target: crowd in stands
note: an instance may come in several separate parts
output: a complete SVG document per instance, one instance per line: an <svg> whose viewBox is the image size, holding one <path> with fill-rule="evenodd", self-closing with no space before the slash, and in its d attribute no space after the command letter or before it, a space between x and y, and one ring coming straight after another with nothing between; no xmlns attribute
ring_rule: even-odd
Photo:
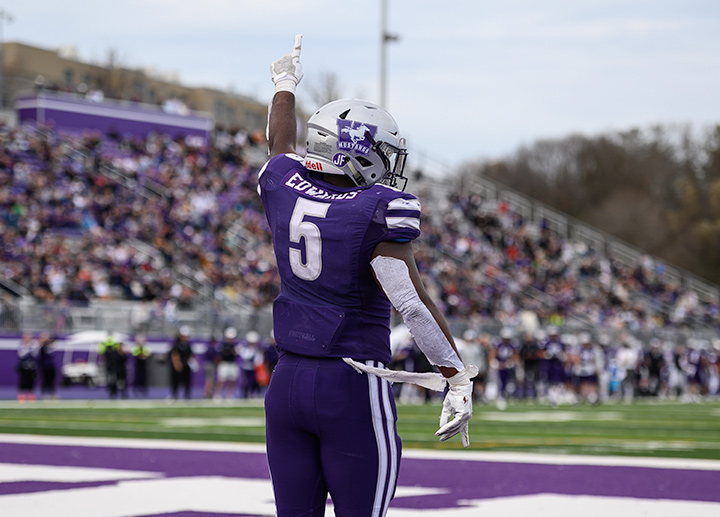
<svg viewBox="0 0 720 517"><path fill-rule="evenodd" d="M487 201L477 194L459 191L450 194L441 218L424 220L423 243L418 252L423 271L441 286L440 296L449 317L470 318L479 315L493 318L505 326L518 327L524 311L534 311L542 321L560 326L572 319L584 322L588 327L632 331L703 326L720 332L720 309L717 298L702 301L694 291L664 277L662 264L645 255L634 267L627 267L581 242L563 238L541 221L530 221L509 209L507 203Z"/></svg>
<svg viewBox="0 0 720 517"><path fill-rule="evenodd" d="M172 139L157 134L144 139L92 133L61 136L50 130L0 129L0 272L4 278L26 287L37 300L66 300L77 302L118 297L133 300L154 300L166 304L192 304L193 293L173 279L172 271L179 265L191 267L195 279L222 290L228 299L264 306L277 294L277 283L263 212L254 190L256 171L244 161L242 149L254 143L243 131L220 132L210 147L199 146L195 139ZM154 195L147 185L162 185L164 195ZM136 242L151 246L153 253L142 252ZM123 182L116 180L108 171L118 171Z"/></svg>
<svg viewBox="0 0 720 517"><path fill-rule="evenodd" d="M255 307L270 305L280 288L267 227L256 189L257 165L247 162L248 150L265 146L261 136L241 130L217 130L211 142L153 134L145 138L88 131L82 134L63 134L50 128L4 127L0 127L0 279L24 287L39 302L75 304L114 298L152 302L155 311L171 311L177 307L192 307L198 298L189 283L178 281L178 273L188 275L223 299ZM705 299L663 275L662 264L647 256L630 268L583 243L564 238L541 221L528 221L508 206L464 190L451 191L444 200L430 202L422 188L416 192L424 205L423 233L416 247L419 270L449 320L462 321L466 328L510 328L529 332L549 324L562 327L571 323L617 335L701 327L717 337L720 330L718 299Z"/></svg>

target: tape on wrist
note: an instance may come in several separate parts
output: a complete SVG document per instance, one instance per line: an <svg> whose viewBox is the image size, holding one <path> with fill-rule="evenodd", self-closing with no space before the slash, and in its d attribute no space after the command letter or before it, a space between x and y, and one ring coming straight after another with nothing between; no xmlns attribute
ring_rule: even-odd
<svg viewBox="0 0 720 517"><path fill-rule="evenodd" d="M460 371L452 377L447 378L447 381L450 386L466 385L471 383L471 379L478 374L478 368L473 365L469 365Z"/></svg>
<svg viewBox="0 0 720 517"><path fill-rule="evenodd" d="M286 91L294 94L297 86L297 82L292 79L284 79L275 83L275 93L282 91Z"/></svg>

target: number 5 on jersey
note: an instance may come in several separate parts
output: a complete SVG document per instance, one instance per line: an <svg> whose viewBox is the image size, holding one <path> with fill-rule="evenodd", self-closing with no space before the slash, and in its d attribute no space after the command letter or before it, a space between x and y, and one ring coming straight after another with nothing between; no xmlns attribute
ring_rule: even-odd
<svg viewBox="0 0 720 517"><path fill-rule="evenodd" d="M307 281L313 281L318 278L322 270L322 240L319 227L312 222L305 220L306 216L325 218L331 204L314 201L304 198L298 198L289 223L289 238L292 243L299 244L304 237L305 255L305 262L302 261L302 252L300 248L289 247L289 259L292 271L298 277Z"/></svg>

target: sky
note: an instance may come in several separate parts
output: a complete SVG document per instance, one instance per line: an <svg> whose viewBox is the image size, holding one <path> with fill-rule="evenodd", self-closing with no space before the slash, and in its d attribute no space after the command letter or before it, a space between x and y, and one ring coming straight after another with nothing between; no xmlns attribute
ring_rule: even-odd
<svg viewBox="0 0 720 517"><path fill-rule="evenodd" d="M503 158L536 141L581 133L589 136L657 124L689 124L697 128L720 123L720 0L386 0L386 30L400 39L386 45L386 105L407 138L413 165L431 170L453 171L470 162ZM301 58L305 75L297 91L299 105L307 111L315 110L310 92L319 88L324 78L334 76L341 96L380 101L382 1L274 0L126 0L119 2L76 0L0 0L0 8L7 16L0 21L0 39L51 49L74 46L80 60L104 65L113 51L120 66L176 73L183 84L228 90L266 102L273 96L269 64L291 50L295 33L304 35Z"/></svg>

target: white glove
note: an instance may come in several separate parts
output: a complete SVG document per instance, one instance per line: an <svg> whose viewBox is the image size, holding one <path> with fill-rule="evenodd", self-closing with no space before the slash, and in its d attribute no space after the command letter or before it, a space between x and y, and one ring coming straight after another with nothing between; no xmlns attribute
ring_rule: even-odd
<svg viewBox="0 0 720 517"><path fill-rule="evenodd" d="M300 56L302 40L302 35L298 34L295 38L292 52L282 57L271 64L271 74L272 80L275 85L275 93L282 91L286 91L294 93L297 85L301 80L303 76L302 66L300 62Z"/></svg>
<svg viewBox="0 0 720 517"><path fill-rule="evenodd" d="M449 389L443 402L443 406L440 418L440 429L434 434L440 438L440 441L445 441L459 433L461 434L462 443L465 448L469 447L469 436L468 432L469 422L472 416L472 399L473 385L471 381L470 366L459 372L455 375L447 379L449 385Z"/></svg>

